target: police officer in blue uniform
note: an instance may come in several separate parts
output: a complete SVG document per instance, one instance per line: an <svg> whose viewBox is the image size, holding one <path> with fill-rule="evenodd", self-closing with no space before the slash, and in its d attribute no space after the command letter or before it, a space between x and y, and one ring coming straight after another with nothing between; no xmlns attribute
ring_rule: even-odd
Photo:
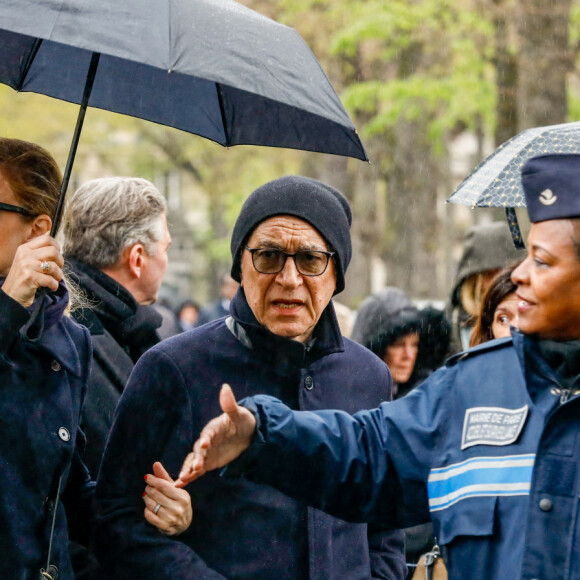
<svg viewBox="0 0 580 580"><path fill-rule="evenodd" d="M225 413L208 424L185 461L180 477L183 484L235 459L225 470L225 476L245 475L347 520L386 523L393 527L406 527L432 519L452 579L580 579L580 155L559 154L534 157L523 166L522 177L531 225L528 256L511 276L517 285L520 330L512 329L512 337L488 342L452 358L409 396L353 416L338 411L294 412L269 396L252 397L237 405L229 388L223 388L219 399Z"/></svg>

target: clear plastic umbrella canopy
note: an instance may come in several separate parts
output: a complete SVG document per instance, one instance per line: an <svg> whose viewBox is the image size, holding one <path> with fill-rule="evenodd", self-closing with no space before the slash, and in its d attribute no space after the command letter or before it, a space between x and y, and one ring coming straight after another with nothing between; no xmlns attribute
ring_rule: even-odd
<svg viewBox="0 0 580 580"><path fill-rule="evenodd" d="M527 129L501 145L476 168L468 176L448 199L449 202L476 207L504 207L508 208L525 207L525 200L521 183L521 168L528 159L544 154L565 153L580 153L580 122Z"/></svg>

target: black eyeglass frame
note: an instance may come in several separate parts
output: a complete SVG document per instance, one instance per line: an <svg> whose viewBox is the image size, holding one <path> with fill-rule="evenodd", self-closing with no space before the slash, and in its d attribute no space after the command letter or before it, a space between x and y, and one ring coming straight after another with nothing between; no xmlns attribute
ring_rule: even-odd
<svg viewBox="0 0 580 580"><path fill-rule="evenodd" d="M14 213L18 213L27 217L37 217L25 208L20 206L12 205L14 204L8 204L0 202L0 211L5 211Z"/></svg>
<svg viewBox="0 0 580 580"><path fill-rule="evenodd" d="M252 259L252 263L254 268L258 273L266 275L275 275L279 273L284 269L286 262L289 257L293 258L297 270L301 275L309 277L315 277L323 275L327 271L329 260L336 255L336 252L332 252L320 250L300 250L294 253L289 253L277 248L251 248L244 245L244 249L250 252ZM279 270L275 272L262 272L255 266L254 256L257 251L274 251L279 252L284 255L284 260ZM311 253L322 254L326 256L327 260L325 267L319 274L310 274L302 272L299 268L297 262L296 264L295 256L304 253Z"/></svg>

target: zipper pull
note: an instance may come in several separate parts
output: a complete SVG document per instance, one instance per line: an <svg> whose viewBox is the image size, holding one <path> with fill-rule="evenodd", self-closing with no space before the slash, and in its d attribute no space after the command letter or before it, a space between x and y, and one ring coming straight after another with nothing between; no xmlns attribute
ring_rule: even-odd
<svg viewBox="0 0 580 580"><path fill-rule="evenodd" d="M580 394L577 390L572 393L572 390L568 388L554 387L550 390L552 394L560 397L560 406L568 402L572 394L577 395L575 394Z"/></svg>

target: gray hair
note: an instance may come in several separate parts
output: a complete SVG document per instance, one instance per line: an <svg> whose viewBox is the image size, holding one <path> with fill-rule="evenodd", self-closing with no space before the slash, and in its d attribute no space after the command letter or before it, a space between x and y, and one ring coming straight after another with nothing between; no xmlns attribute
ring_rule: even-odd
<svg viewBox="0 0 580 580"><path fill-rule="evenodd" d="M145 179L125 177L110 177L88 181L77 190L68 202L63 219L63 252L65 256L78 259L96 268L103 269L117 264L125 248L141 242L149 255L155 255L164 233L161 217L166 211L166 200L153 184Z"/></svg>

